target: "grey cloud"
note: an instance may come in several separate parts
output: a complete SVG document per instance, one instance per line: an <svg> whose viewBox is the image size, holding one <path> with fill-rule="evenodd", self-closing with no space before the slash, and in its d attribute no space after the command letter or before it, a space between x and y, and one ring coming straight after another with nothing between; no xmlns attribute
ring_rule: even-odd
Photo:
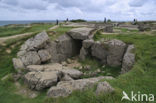
<svg viewBox="0 0 156 103"><path fill-rule="evenodd" d="M75 7L80 9L81 10L85 12L99 12L103 11L103 7L107 7L114 4L116 0L96 0L98 1L91 0L4 0L0 1L0 2L4 3L8 5L22 7L20 8L27 9L32 9L41 10L45 10L47 9L49 5L57 4L55 8L61 10L63 10L65 8L71 8ZM98 5L97 3L98 2Z"/></svg>
<svg viewBox="0 0 156 103"><path fill-rule="evenodd" d="M85 3L89 1L87 0L82 0L84 1L78 0L45 0L51 3L57 3L57 4L66 8L67 7L76 7L81 6L85 4L87 4Z"/></svg>
<svg viewBox="0 0 156 103"><path fill-rule="evenodd" d="M47 6L49 5L48 2L47 2L44 0L24 0L26 1L22 0L1 0L0 3L1 3L5 4L9 6L10 4L10 6L19 7L23 9L31 9L42 10L46 10Z"/></svg>
<svg viewBox="0 0 156 103"><path fill-rule="evenodd" d="M93 12L101 12L104 6L105 7L106 7L114 4L116 0L100 0L96 1L92 0L45 0L51 3L57 3L60 8L67 8L76 7L82 10L82 11ZM100 1L100 3L98 4L95 3L97 2Z"/></svg>
<svg viewBox="0 0 156 103"><path fill-rule="evenodd" d="M76 18L93 19L102 19L103 21L103 17L106 17L112 19L120 20L133 19L134 17L140 19L152 18L156 19L155 15L156 15L155 9L156 9L155 4L156 6L156 0L0 0L0 12L1 14L0 19L58 19L64 19L68 17L72 19ZM146 17L144 16L146 13Z"/></svg>
<svg viewBox="0 0 156 103"><path fill-rule="evenodd" d="M148 0L131 0L129 3L130 6L133 7L140 7L144 5Z"/></svg>
<svg viewBox="0 0 156 103"><path fill-rule="evenodd" d="M1 0L0 2L5 4L12 5L16 6L18 3L18 1L16 0Z"/></svg>

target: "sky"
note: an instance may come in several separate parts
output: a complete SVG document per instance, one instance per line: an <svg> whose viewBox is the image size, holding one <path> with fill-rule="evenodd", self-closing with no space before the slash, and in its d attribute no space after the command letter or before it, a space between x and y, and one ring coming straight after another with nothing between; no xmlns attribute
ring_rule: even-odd
<svg viewBox="0 0 156 103"><path fill-rule="evenodd" d="M57 20L55 19L64 20L67 18L72 19L98 20L103 20L104 18L105 17L115 21L123 21L132 20L135 18L138 20L156 20L156 0L0 0L0 20Z"/></svg>

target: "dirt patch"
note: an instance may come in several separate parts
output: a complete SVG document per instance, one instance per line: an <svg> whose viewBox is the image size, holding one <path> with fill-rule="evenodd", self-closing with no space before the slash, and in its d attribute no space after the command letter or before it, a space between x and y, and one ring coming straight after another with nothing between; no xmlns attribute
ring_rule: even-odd
<svg viewBox="0 0 156 103"><path fill-rule="evenodd" d="M32 33L25 33L23 34L19 34L12 36L4 37L0 38L0 45L4 45L6 43L3 43L10 39L13 39L26 36L34 34Z"/></svg>
<svg viewBox="0 0 156 103"><path fill-rule="evenodd" d="M11 49L7 48L6 51L6 53L10 54L11 53Z"/></svg>

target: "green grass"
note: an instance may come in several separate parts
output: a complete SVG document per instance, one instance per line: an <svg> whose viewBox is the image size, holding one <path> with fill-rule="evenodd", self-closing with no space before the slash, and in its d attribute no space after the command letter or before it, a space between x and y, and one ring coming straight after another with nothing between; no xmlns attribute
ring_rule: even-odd
<svg viewBox="0 0 156 103"><path fill-rule="evenodd" d="M123 34L115 35L102 35L101 33L97 33L94 37L95 40L100 40L101 38L118 39L130 44L134 44L136 48L135 52L136 56L136 62L132 70L129 72L125 74L119 76L114 80L106 80L115 88L115 92L111 94L107 95L101 94L100 96L96 96L94 92L95 90L96 89L92 89L84 91L85 92L76 91L69 96L70 97L54 99L52 98L47 98L45 92L43 92L37 97L33 99L25 98L19 95L16 95L14 92L16 88L14 85L13 81L9 80L3 82L0 80L0 103L130 103L134 103L127 101L123 101L121 102L122 92L123 91L124 91L130 95L130 92L133 91L136 93L139 91L142 93L152 94L156 95L156 42L156 36L144 35L140 35L139 31L138 33ZM16 57L16 54L20 46L28 37L23 38L15 40L11 40L11 41L7 43L7 46L1 46L0 49L0 79L5 76L5 75L16 72L13 68L12 61L12 57ZM56 35L60 35L66 31L70 30L72 28L64 28L63 27L56 29L56 30L58 34ZM83 64L92 64L92 66L99 67L100 65L93 60L93 61L88 60ZM5 52L6 48L11 48L12 45L16 45L15 48L11 49L12 51L10 55ZM139 102L134 102L135 103L141 103ZM143 103L147 103L148 102L143 102ZM105 67L108 68L109 71L109 67Z"/></svg>
<svg viewBox="0 0 156 103"><path fill-rule="evenodd" d="M118 33L130 34L139 33L139 30L135 29L137 30L133 29L123 28L114 28L115 30L119 30L120 32Z"/></svg>
<svg viewBox="0 0 156 103"><path fill-rule="evenodd" d="M82 70L80 69L82 72L87 74L92 73L94 73L98 70L96 69L100 69L101 72L100 73L96 73L95 77L96 76L111 76L116 77L120 74L121 68L122 67L112 67L103 65L102 66L100 62L92 58L89 57L87 58L83 61L80 61L80 62L82 65L83 69ZM90 70L86 70L85 67L85 66L89 65L90 66ZM86 76L81 77L84 78L88 78L93 76L84 75Z"/></svg>
<svg viewBox="0 0 156 103"><path fill-rule="evenodd" d="M20 26L22 27L14 26L4 26L0 27L0 37L13 36L14 35L30 32L37 32L41 31L46 30L54 25L52 24L31 24L31 26L30 27L26 27L22 26L24 27Z"/></svg>
<svg viewBox="0 0 156 103"><path fill-rule="evenodd" d="M52 30L56 33L54 34L52 33L51 35L51 31L48 31L49 37L52 39L50 40L54 40L60 36L64 34L68 31L72 29L74 27L68 27L60 26L60 27L54 30Z"/></svg>

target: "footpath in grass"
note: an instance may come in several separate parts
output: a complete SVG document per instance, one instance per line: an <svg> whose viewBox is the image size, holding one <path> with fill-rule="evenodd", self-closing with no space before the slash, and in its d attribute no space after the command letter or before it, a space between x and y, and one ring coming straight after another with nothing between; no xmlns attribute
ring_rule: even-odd
<svg viewBox="0 0 156 103"><path fill-rule="evenodd" d="M46 24L31 24L30 27L28 26L29 27L25 26L15 26L17 25L13 26L4 26L0 27L0 37L13 36L14 35L26 33L31 32L39 32L45 30L47 30L55 24L48 24L44 23Z"/></svg>

